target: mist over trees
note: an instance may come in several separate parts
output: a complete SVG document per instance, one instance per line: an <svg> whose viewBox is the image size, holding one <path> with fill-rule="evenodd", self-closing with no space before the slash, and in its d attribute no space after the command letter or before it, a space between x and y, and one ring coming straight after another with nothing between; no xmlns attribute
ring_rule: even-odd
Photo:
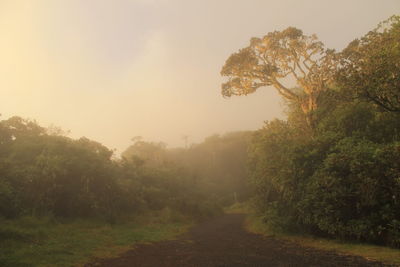
<svg viewBox="0 0 400 267"><path fill-rule="evenodd" d="M363 37L352 42L341 53L325 49L315 36L304 36L300 30L293 28L267 34L262 38L252 38L250 45L229 57L220 74L228 76L228 81L222 85L222 94L227 96L252 93L260 87L272 84L287 101L288 120L274 120L266 123L263 128L255 132L249 150L249 173L255 188L255 199L258 210L264 217L264 221L272 226L298 232L306 232L327 236L373 242L400 247L400 119L399 115L400 77L400 16L393 16ZM292 89L281 86L277 79L293 75L298 85Z"/></svg>
<svg viewBox="0 0 400 267"><path fill-rule="evenodd" d="M213 135L208 137L201 143L193 145L187 149L175 149L169 151L170 157L192 171L196 176L200 186L213 198L222 206L230 205L237 201L243 201L248 199L251 195L251 186L247 179L247 150L253 132L247 131L226 133L225 135Z"/></svg>
<svg viewBox="0 0 400 267"><path fill-rule="evenodd" d="M104 219L112 223L122 216L140 214L147 211L161 210L167 208L195 220L204 218L220 212L221 207L249 197L246 175L246 151L251 132L230 133L223 136L214 135L207 138L203 143L194 144L187 148L169 149L162 143L144 141L140 138L134 138L133 143L122 154L120 159L115 157L114 152L101 144L83 137L77 140L62 135L62 131L43 128L34 121L23 119L19 117L13 117L9 119L0 121L0 216L7 218L14 218L25 215L34 216L54 216L62 218L79 218L90 217Z"/></svg>

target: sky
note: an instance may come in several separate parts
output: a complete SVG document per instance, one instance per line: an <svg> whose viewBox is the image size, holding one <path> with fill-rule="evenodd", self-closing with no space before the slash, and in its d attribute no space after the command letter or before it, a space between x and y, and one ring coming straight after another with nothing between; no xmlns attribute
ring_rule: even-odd
<svg viewBox="0 0 400 267"><path fill-rule="evenodd" d="M302 29L305 34L316 34L326 47L341 50L351 41L362 36L382 21L394 14L400 14L400 0L282 0L278 1L262 0L64 0L0 0L0 119L6 119L15 115L34 120L46 127L53 125L70 132L69 136L73 138L86 136L122 153L131 143L131 137L140 136L146 141L166 142L170 147L185 146L184 136L189 136L189 143L200 143L206 136L241 130L255 130L261 128L264 121L285 117L281 98L271 87L261 88L255 93L247 96L223 98L219 90L223 79L220 75L221 68L228 57L241 48L247 46L251 37L261 37L269 32L293 26Z"/></svg>

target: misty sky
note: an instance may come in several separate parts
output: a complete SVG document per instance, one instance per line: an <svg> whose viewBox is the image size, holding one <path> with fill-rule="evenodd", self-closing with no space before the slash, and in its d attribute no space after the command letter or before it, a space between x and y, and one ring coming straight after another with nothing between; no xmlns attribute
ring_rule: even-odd
<svg viewBox="0 0 400 267"><path fill-rule="evenodd" d="M280 98L272 88L263 88L253 95L224 99L220 93L220 69L230 54L247 45L252 36L262 36L271 31L284 29L289 26L295 26L303 30L305 34L317 34L327 47L341 49L354 39L363 35L389 16L400 13L400 0L321 1L311 0L276 1L262 0L43 0L0 0L0 112L3 119L16 115L37 120L43 126L55 125L70 131L73 138L84 136L102 143L121 152L131 143L130 138L140 135L149 141L163 141L172 146L184 146L183 135L190 135L189 142L198 142L211 134L237 130L254 130L260 128L265 120L284 117Z"/></svg>

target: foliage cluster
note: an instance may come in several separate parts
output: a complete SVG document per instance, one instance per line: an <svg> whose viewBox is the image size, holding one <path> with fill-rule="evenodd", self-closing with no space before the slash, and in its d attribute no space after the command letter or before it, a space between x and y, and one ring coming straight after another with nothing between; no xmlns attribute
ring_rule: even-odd
<svg viewBox="0 0 400 267"><path fill-rule="evenodd" d="M16 116L0 122L0 217L9 218L16 218L20 216L53 216L59 218L100 218L112 223L120 217L169 208L189 218L197 220L220 211L218 207L201 187L192 171L184 167L183 163L174 161L167 156L170 152L161 144L139 141L127 149L122 159L113 158L113 151L99 143L83 137L76 140L42 127L34 122Z"/></svg>
<svg viewBox="0 0 400 267"><path fill-rule="evenodd" d="M334 56L338 61L335 69L314 70L331 72L320 76L334 77L319 94L314 110L305 112L302 108L302 102L295 99L288 99L288 119L267 122L264 127L255 133L249 151L249 168L251 177L256 189L256 200L258 209L270 225L288 230L307 232L327 236L372 242L400 247L400 115L399 111L400 51L400 17L394 16L359 40L353 42L344 50ZM270 54L283 53L279 49L272 47ZM299 83L300 88L294 89L294 93L307 89ZM285 59L289 65L294 60ZM273 72L277 75L281 72L277 69Z"/></svg>

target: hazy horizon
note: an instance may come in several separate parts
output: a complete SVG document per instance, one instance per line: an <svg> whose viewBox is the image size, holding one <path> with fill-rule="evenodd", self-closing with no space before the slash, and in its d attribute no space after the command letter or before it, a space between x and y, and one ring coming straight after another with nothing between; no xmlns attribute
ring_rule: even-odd
<svg viewBox="0 0 400 267"><path fill-rule="evenodd" d="M264 121L284 117L281 99L272 88L264 88L253 95L224 99L220 93L220 70L229 55L247 45L251 37L262 36L269 32L293 26L303 30L305 34L316 34L326 47L341 50L351 41L361 36L392 15L400 13L400 2L396 0L376 1L335 1L335 5L327 1L228 1L130 0L108 1L102 0L80 1L45 0L27 1L0 0L0 49L1 93L0 108L1 119L17 116L34 119L44 126L56 125L71 132L70 136L76 138L84 136L121 152L131 144L131 137L143 136L144 140L165 142L171 147L184 146L183 135L189 135L189 143L199 142L209 135L241 130L255 130L261 127Z"/></svg>

